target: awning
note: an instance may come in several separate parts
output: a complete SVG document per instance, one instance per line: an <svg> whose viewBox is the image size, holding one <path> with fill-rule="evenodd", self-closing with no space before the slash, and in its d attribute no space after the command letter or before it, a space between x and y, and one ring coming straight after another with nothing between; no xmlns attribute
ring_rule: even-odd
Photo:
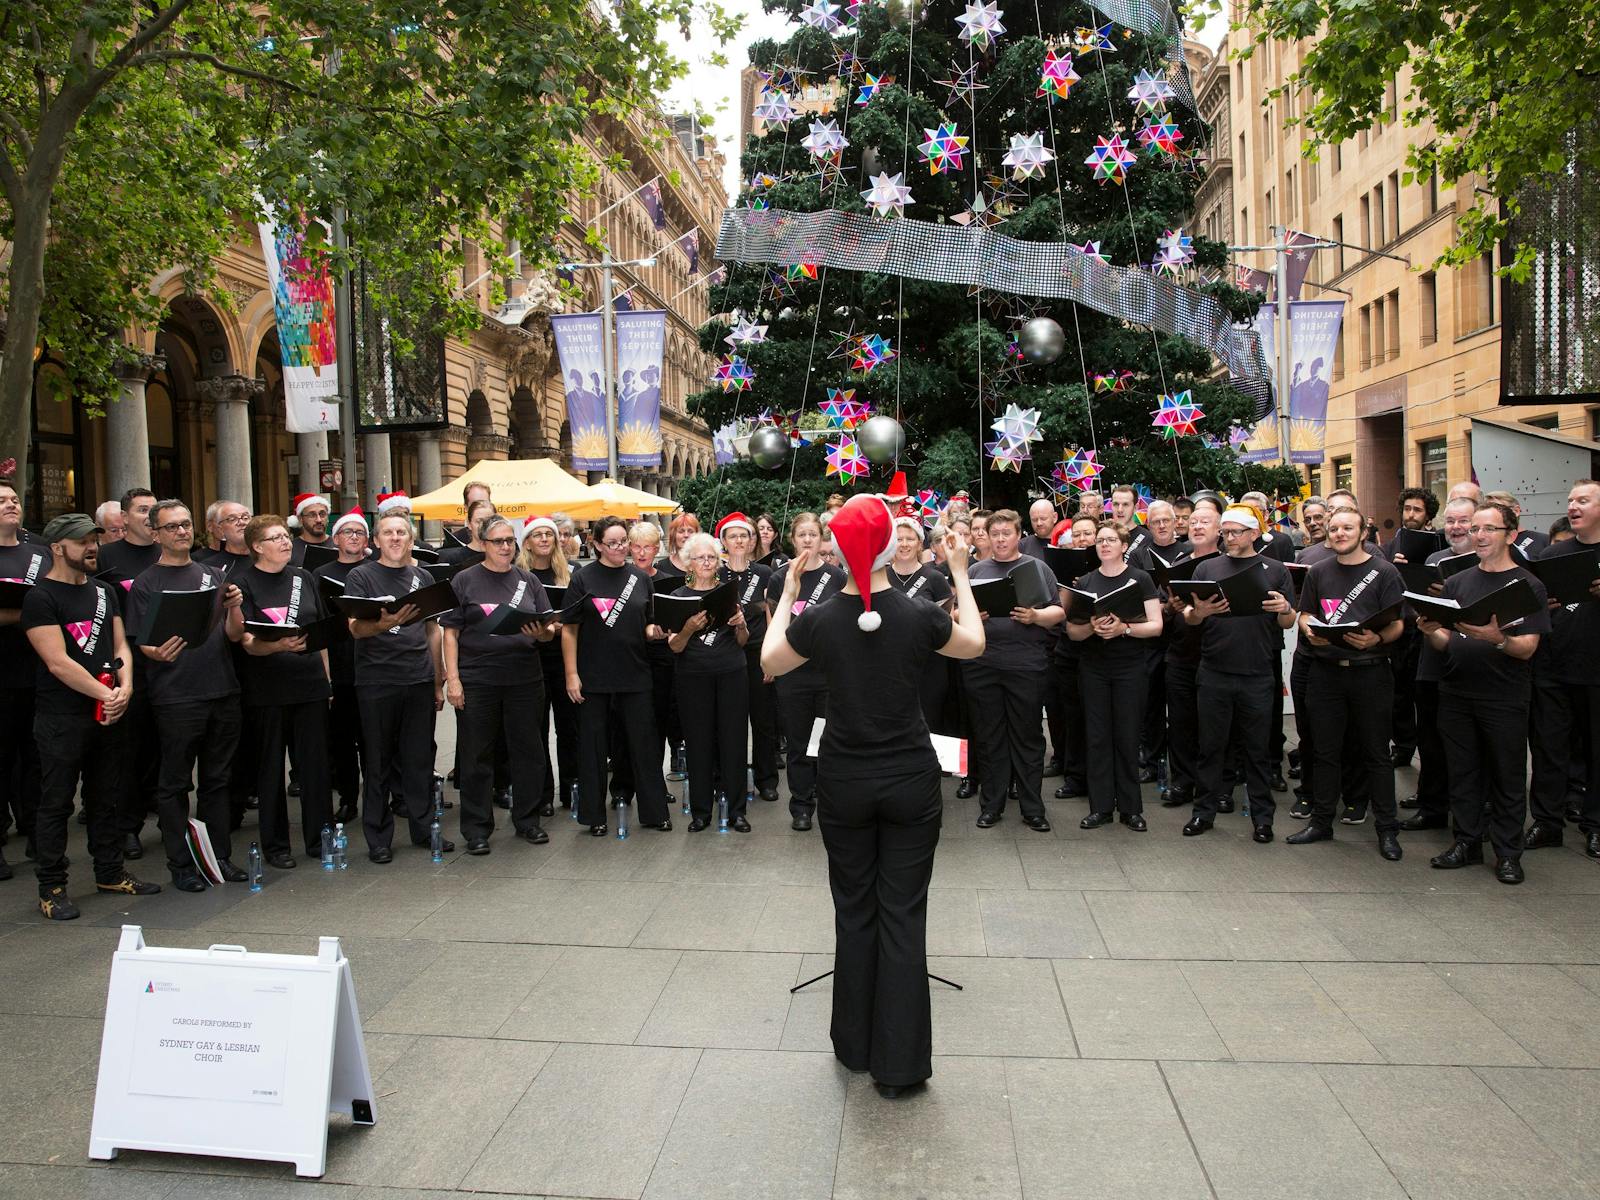
<svg viewBox="0 0 1600 1200"><path fill-rule="evenodd" d="M462 501L462 485L470 480L488 485L497 511L514 519L562 512L576 519L591 520L607 514L633 518L644 514L676 511L677 502L606 480L593 487L571 475L550 457L508 460L481 460L468 467L458 478L429 493L411 498L411 512L426 519L464 521L467 516Z"/></svg>

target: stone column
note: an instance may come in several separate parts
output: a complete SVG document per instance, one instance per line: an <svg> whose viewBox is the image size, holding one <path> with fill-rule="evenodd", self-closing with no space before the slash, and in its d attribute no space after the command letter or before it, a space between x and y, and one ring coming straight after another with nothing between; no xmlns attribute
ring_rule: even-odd
<svg viewBox="0 0 1600 1200"><path fill-rule="evenodd" d="M416 435L419 474L418 487L420 493L427 494L443 485L440 440L437 432L424 432ZM435 520L425 520L423 524L423 537L430 542L437 543L443 534L443 523Z"/></svg>
<svg viewBox="0 0 1600 1200"><path fill-rule="evenodd" d="M379 490L393 490L395 483L392 477L392 468L390 434L363 434L364 484L361 494L363 506L369 511L375 511L375 497Z"/></svg>
<svg viewBox="0 0 1600 1200"><path fill-rule="evenodd" d="M231 500L252 507L254 494L250 436L250 403L265 392L264 381L240 375L231 375L197 381L196 390L202 401L211 405L215 414L217 491L216 499Z"/></svg>
<svg viewBox="0 0 1600 1200"><path fill-rule="evenodd" d="M320 461L329 458L328 437L326 432L297 434L297 453L300 463L299 492L321 493L319 466ZM330 499L330 509L336 513L339 509L339 498L336 493Z"/></svg>
<svg viewBox="0 0 1600 1200"><path fill-rule="evenodd" d="M117 498L131 488L150 488L151 476L146 398L146 385L150 374L163 368L166 360L158 356L140 354L128 363L119 374L121 389L118 401L106 408L105 455L109 488L107 498Z"/></svg>

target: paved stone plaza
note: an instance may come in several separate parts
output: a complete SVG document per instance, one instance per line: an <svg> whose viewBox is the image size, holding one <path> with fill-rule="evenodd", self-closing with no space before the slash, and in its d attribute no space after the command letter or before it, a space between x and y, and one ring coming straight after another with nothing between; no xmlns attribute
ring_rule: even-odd
<svg viewBox="0 0 1600 1200"><path fill-rule="evenodd" d="M0 1197L150 1200L350 1196L365 1200L480 1193L619 1198L1133 1198L1600 1197L1600 868L1571 847L1528 854L1528 884L1504 888L1483 868L1442 874L1426 865L1444 835L1408 835L1402 864L1379 860L1370 823L1314 847L1254 846L1243 815L1224 816L1210 836L1181 839L1182 811L1153 809L1150 833L1077 829L1083 801L1049 801L1054 834L1028 832L1014 814L991 832L974 829L975 802L948 801L930 908L931 969L966 986L933 990L935 1074L926 1093L888 1103L829 1053L827 983L791 998L788 988L830 966L831 914L820 835L791 833L783 806L758 804L751 836L646 832L598 842L558 815L545 848L497 835L492 855L433 865L409 847L384 867L355 852L348 873L272 872L259 896L237 884L201 897L172 892L132 904L93 894L80 840L73 879L84 919L52 927L35 915L28 863L0 892ZM86 1161L107 971L122 923L142 923L149 944L314 953L317 934L339 934L353 965L376 1087L378 1123L368 1130L334 1122L323 1182L297 1182L289 1165L127 1153L114 1165ZM161 852L153 847L137 868L161 879Z"/></svg>

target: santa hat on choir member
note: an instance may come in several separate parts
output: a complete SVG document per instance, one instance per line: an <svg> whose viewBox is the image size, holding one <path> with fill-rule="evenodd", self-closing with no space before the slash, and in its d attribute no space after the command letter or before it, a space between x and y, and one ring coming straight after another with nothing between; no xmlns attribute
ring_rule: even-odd
<svg viewBox="0 0 1600 1200"><path fill-rule="evenodd" d="M380 516L391 511L402 509L409 512L411 505L410 499L407 493L401 490L390 492L381 492L377 494L377 511Z"/></svg>
<svg viewBox="0 0 1600 1200"><path fill-rule="evenodd" d="M1263 529L1263 516L1254 505L1238 504L1230 504L1223 513L1219 523L1234 523L1257 532Z"/></svg>
<svg viewBox="0 0 1600 1200"><path fill-rule="evenodd" d="M309 493L304 493L294 496L293 512L298 517L308 505L320 504L326 507L330 507L326 498L319 494Z"/></svg>
<svg viewBox="0 0 1600 1200"><path fill-rule="evenodd" d="M742 511L734 511L724 516L714 527L714 534L720 540L724 539L726 532L731 529L742 528L754 538L755 532L753 523Z"/></svg>
<svg viewBox="0 0 1600 1200"><path fill-rule="evenodd" d="M1065 543L1070 543L1073 521L1066 518L1057 522L1050 533L1049 544L1053 547L1060 547Z"/></svg>
<svg viewBox="0 0 1600 1200"><path fill-rule="evenodd" d="M524 519L517 531L517 541L519 545L534 531L541 528L547 529L559 537L559 530L555 522L549 516L537 515Z"/></svg>
<svg viewBox="0 0 1600 1200"><path fill-rule="evenodd" d="M359 504L336 519L332 525L329 536L335 536L339 534L342 528L348 525L361 528L363 532L367 532L367 524L365 515Z"/></svg>
<svg viewBox="0 0 1600 1200"><path fill-rule="evenodd" d="M871 597L872 573L888 564L894 553L894 521L886 497L862 494L850 498L834 515L828 530L861 594L863 611L857 619L858 627L868 633L881 626L881 614L872 611Z"/></svg>

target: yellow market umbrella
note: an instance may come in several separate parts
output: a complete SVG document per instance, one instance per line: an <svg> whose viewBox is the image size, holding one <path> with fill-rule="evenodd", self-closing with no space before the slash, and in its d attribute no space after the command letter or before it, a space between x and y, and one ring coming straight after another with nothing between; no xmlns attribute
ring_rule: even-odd
<svg viewBox="0 0 1600 1200"><path fill-rule="evenodd" d="M647 514L664 514L676 511L680 506L676 501L620 484L610 479L604 479L599 483L588 487L588 500L562 510L577 519L593 520L603 516L615 516L628 519L636 519Z"/></svg>
<svg viewBox="0 0 1600 1200"><path fill-rule="evenodd" d="M505 516L519 518L561 511L577 516L576 508L591 503L590 486L571 475L550 457L508 460L481 460L471 465L460 477L427 494L411 498L411 510L417 515L428 519L464 521L466 516L462 500L462 484L468 480L488 484L497 510Z"/></svg>

